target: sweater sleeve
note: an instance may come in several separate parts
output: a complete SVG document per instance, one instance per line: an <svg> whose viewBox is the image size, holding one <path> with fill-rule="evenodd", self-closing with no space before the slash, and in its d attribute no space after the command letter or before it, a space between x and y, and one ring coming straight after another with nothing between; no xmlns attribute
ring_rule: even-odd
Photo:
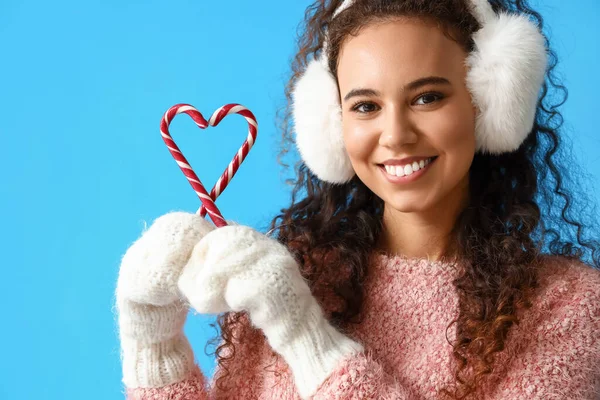
<svg viewBox="0 0 600 400"><path fill-rule="evenodd" d="M373 399L417 400L421 399L410 388L386 372L370 351L364 351L345 360L340 365L321 385L312 399L317 400L327 400L342 399L346 400Z"/></svg>

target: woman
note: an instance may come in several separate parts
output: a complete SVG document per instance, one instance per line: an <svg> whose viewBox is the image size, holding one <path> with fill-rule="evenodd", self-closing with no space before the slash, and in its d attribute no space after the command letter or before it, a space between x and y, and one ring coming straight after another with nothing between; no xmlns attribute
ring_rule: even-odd
<svg viewBox="0 0 600 400"><path fill-rule="evenodd" d="M600 285L598 241L583 239L582 223L571 217L570 200L555 154L560 147L560 115L545 97L553 83L552 66L547 69L547 43L541 33L541 18L522 1L452 0L335 0L316 2L310 7L287 92L289 103L285 123L293 117L298 148L302 156L292 203L271 224L277 240L244 226L232 225L217 229L196 215L176 211L159 218L124 255L116 292L123 362L123 378L129 399L251 399L255 398L376 399L598 399L600 395ZM218 314L223 338L217 350L219 368L210 384L195 364L193 353L182 330L189 307L200 313ZM567 201L556 209L554 195ZM575 227L577 240L564 237ZM583 262L588 249L593 265Z"/></svg>

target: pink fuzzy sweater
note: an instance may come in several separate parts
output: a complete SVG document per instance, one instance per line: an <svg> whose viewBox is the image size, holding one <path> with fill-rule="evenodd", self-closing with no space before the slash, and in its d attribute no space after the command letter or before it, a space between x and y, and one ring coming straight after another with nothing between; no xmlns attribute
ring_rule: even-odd
<svg viewBox="0 0 600 400"><path fill-rule="evenodd" d="M458 314L458 298L451 282L458 272L445 263L375 253L365 288L365 302L361 311L362 323L349 325L347 334L364 345L366 351L341 363L320 387L313 399L440 399L439 389L453 387L456 362L446 336L446 328ZM518 314L521 323L510 328L503 351L496 353L495 371L486 377L475 398L512 400L557 399L600 400L600 271L582 263L555 256L544 256L540 277L540 286L533 301L533 307ZM272 351L261 332L246 325L239 334L234 363L222 384L233 389L224 393L198 369L186 380L165 387L150 389L128 388L128 400L299 399L291 373L283 359ZM449 341L455 339L455 323L447 331ZM222 371L217 370L215 377L220 376Z"/></svg>

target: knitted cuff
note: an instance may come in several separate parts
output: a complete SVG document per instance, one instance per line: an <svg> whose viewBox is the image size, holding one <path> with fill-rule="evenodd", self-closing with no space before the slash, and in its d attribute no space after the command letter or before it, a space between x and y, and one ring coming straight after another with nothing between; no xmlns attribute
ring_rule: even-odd
<svg viewBox="0 0 600 400"><path fill-rule="evenodd" d="M307 311L305 323L300 326L294 328L292 333L287 335L286 340L275 342L270 338L281 338L274 332L265 331L272 347L283 356L292 371L299 394L304 399L314 395L317 389L338 366L345 359L363 351L363 346L338 331L324 318L321 308L315 301Z"/></svg>
<svg viewBox="0 0 600 400"><path fill-rule="evenodd" d="M127 388L156 388L183 381L191 375L195 367L194 354L189 342L182 332L175 337L156 343L148 344L122 337L122 358L123 382Z"/></svg>
<svg viewBox="0 0 600 400"><path fill-rule="evenodd" d="M183 328L189 308L179 301L166 306L158 306L118 300L123 382L128 388L153 388L165 386L186 379L192 372L195 366L193 350L183 332Z"/></svg>

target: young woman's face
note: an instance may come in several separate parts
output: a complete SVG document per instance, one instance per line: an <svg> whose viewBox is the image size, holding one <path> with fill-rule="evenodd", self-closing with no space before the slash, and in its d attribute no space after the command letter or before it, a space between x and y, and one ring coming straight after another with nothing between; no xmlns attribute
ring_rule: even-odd
<svg viewBox="0 0 600 400"><path fill-rule="evenodd" d="M361 181L390 206L401 212L424 211L444 200L461 197L468 189L468 171L473 159L475 150L475 108L465 84L466 71L465 62L466 53L461 47L433 25L414 19L402 19L370 26L361 30L358 36L351 36L344 42L338 62L338 81L341 98L344 142L353 167ZM438 157L428 165L426 158ZM401 161L409 157L415 160Z"/></svg>

